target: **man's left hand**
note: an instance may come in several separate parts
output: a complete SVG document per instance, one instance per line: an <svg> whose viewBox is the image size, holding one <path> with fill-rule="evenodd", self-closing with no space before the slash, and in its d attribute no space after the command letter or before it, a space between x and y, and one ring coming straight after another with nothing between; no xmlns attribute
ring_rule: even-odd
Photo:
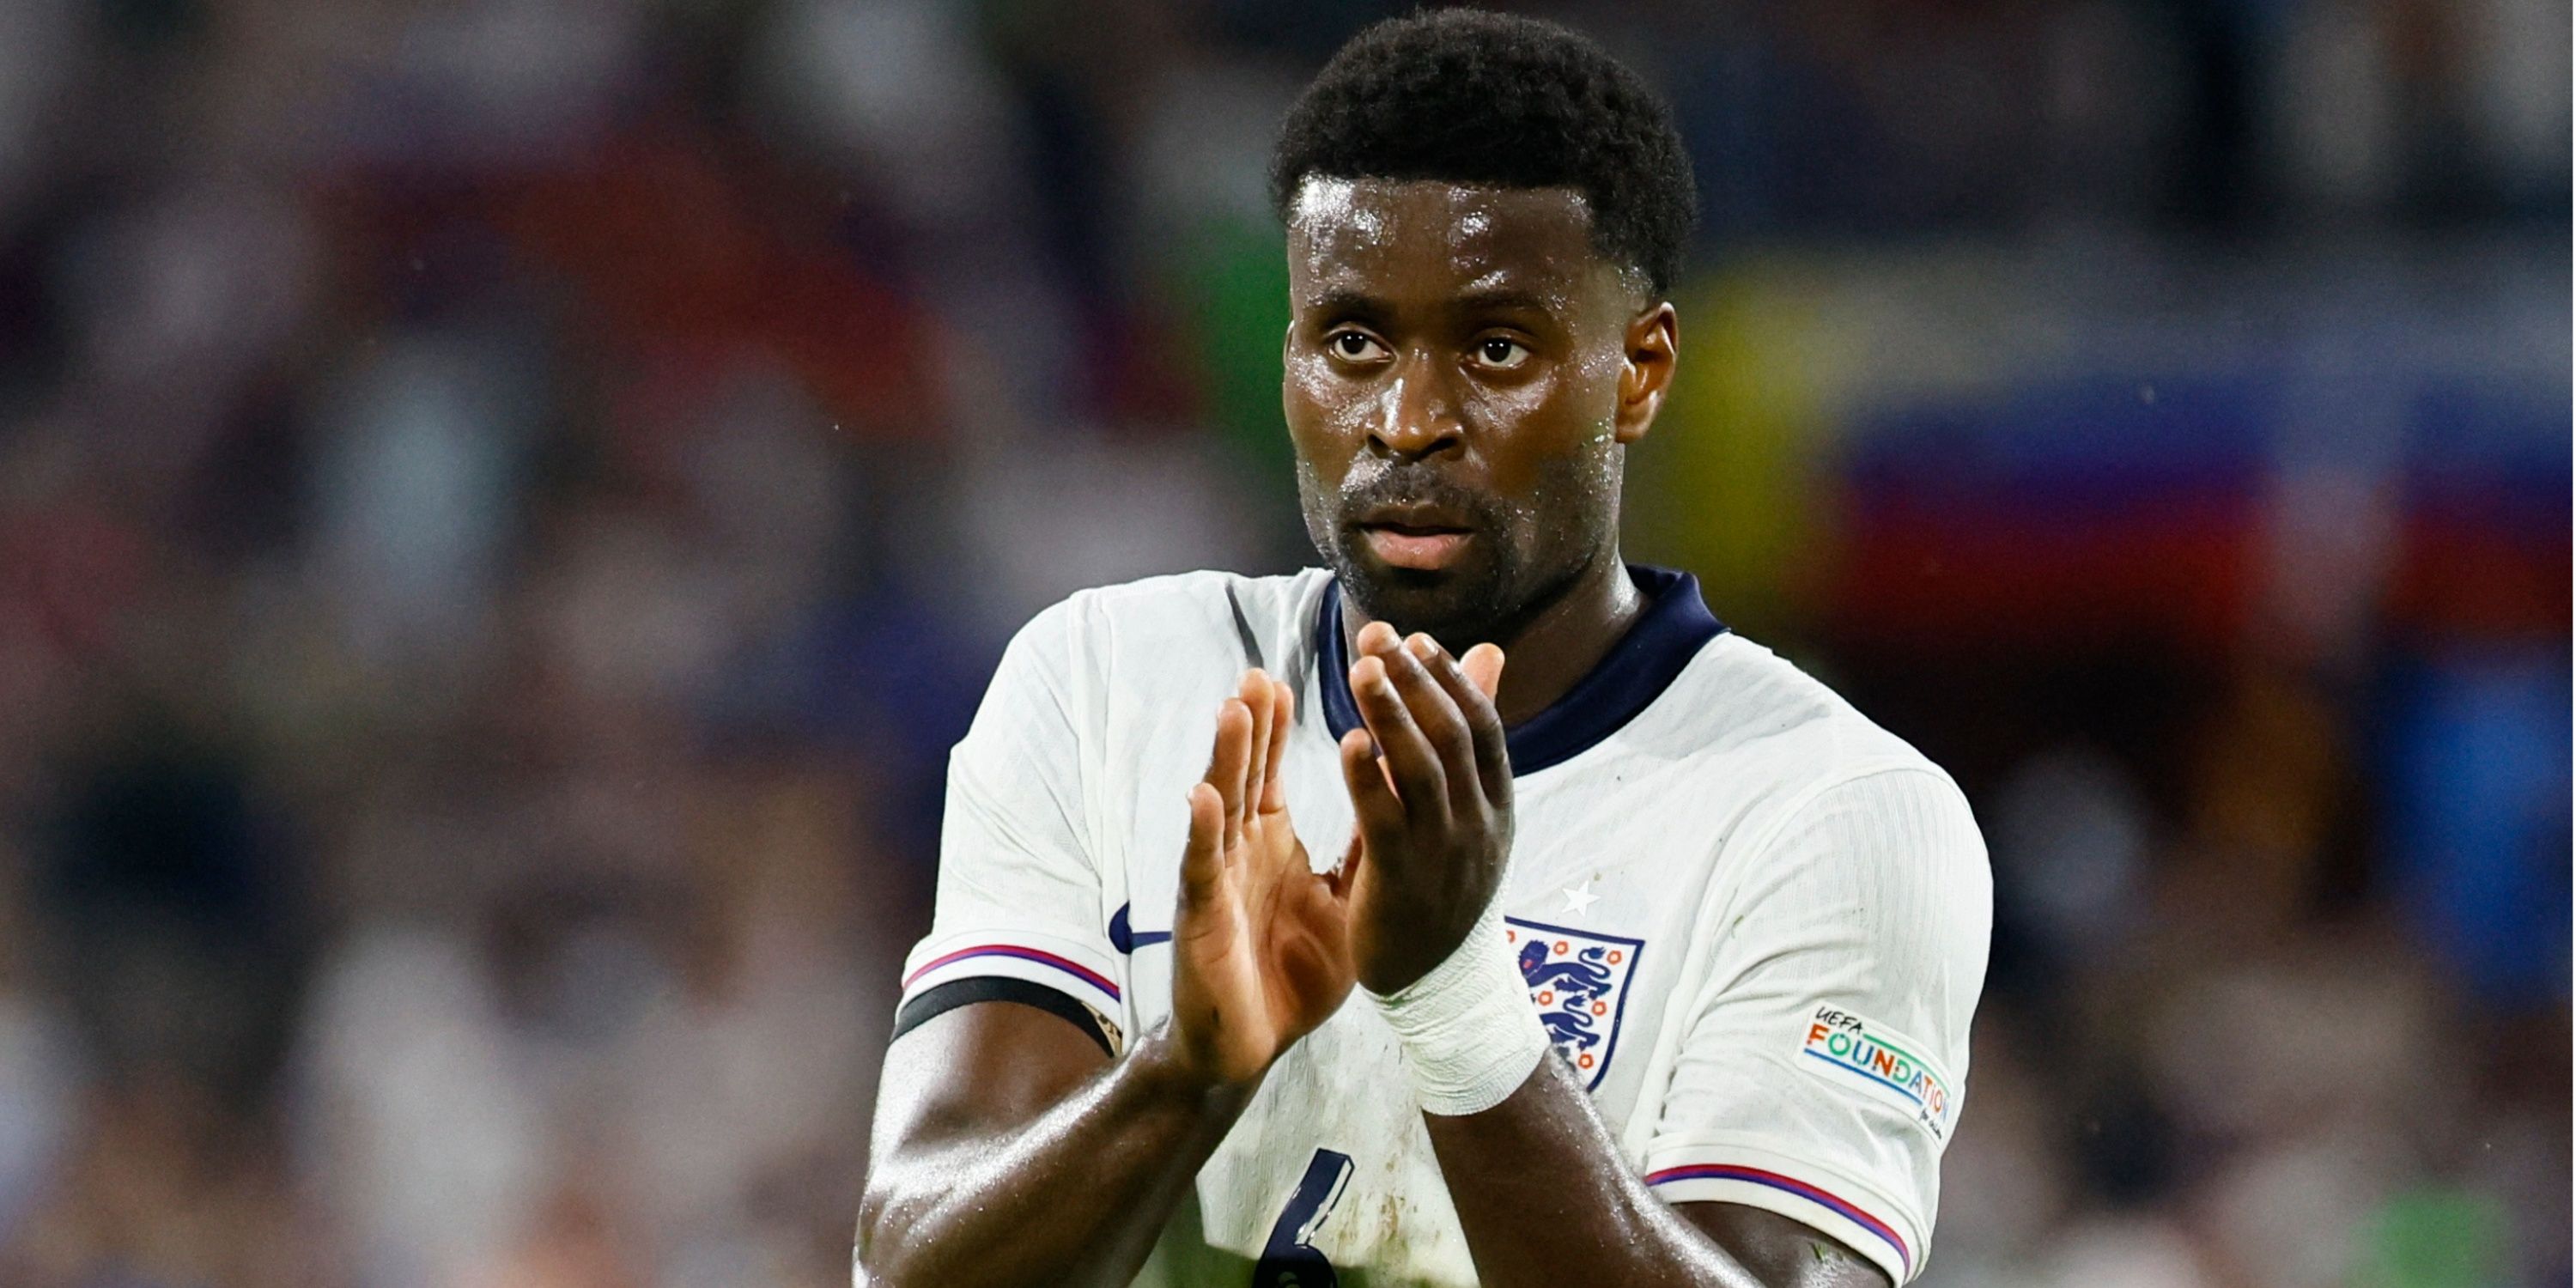
<svg viewBox="0 0 2576 1288"><path fill-rule="evenodd" d="M1504 658L1499 647L1481 643L1454 660L1426 634L1402 640L1385 622L1372 622L1359 633L1349 684L1366 727L1344 736L1339 750L1358 825L1345 873L1352 892L1351 945L1359 982L1376 994L1387 995L1415 982L1455 951L1498 892L1509 853L1512 831L1512 781L1503 726L1493 702Z"/></svg>

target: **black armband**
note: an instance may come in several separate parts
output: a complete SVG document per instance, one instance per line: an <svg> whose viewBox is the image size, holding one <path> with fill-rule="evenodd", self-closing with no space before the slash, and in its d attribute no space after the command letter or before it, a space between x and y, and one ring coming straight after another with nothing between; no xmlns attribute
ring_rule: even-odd
<svg viewBox="0 0 2576 1288"><path fill-rule="evenodd" d="M1090 1006L1052 987L1013 977L981 976L950 981L926 990L900 1007L890 1042L940 1014L966 1005L994 1001L1014 1002L1058 1015L1085 1032L1108 1056L1116 1057L1119 1033L1117 1026Z"/></svg>

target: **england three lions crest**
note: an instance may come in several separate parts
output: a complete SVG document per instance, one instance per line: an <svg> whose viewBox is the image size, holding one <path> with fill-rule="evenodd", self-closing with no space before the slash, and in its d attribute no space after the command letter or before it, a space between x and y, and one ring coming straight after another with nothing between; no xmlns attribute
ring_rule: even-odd
<svg viewBox="0 0 2576 1288"><path fill-rule="evenodd" d="M1598 1087L1609 1066L1642 941L1506 917L1506 933L1537 1010L1556 1048L1582 1078L1587 1090Z"/></svg>

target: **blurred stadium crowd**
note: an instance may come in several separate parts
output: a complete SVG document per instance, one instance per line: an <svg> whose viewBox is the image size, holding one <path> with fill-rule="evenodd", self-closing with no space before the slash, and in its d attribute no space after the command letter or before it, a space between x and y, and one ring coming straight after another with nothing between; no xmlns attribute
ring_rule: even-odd
<svg viewBox="0 0 2576 1288"><path fill-rule="evenodd" d="M19 1288L663 1288L841 1283L897 961L926 923L943 763L1012 627L1072 587L1190 566L1282 571L1304 559L1276 411L1284 272L1260 177L1277 112L1342 37L1385 7L1346 0L1061 4L1021 0L16 0L0 5L0 1282ZM1810 667L1954 770L1980 809L2000 879L1996 959L1927 1284L2011 1288L2459 1288L2566 1283L2569 1257L2569 12L2553 0L1847 0L1791 5L1624 0L1561 10L1669 87L1701 166L1706 244L1684 298L1682 395L1634 463L1634 554L1700 570L1719 615Z"/></svg>

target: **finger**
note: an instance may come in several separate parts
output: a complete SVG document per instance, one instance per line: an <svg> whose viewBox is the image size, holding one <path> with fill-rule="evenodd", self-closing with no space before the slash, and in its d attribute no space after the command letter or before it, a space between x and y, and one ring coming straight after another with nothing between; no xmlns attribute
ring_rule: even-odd
<svg viewBox="0 0 2576 1288"><path fill-rule="evenodd" d="M1284 681L1273 679L1271 683L1273 707L1265 775L1262 780L1257 807L1260 811L1273 813L1286 810L1281 771L1288 733L1294 720L1295 702L1290 688Z"/></svg>
<svg viewBox="0 0 2576 1288"><path fill-rule="evenodd" d="M1181 867L1181 905L1184 910L1206 906L1216 897L1222 878L1223 805L1217 789L1205 782L1193 784L1188 794L1189 829Z"/></svg>
<svg viewBox="0 0 2576 1288"><path fill-rule="evenodd" d="M1508 801L1511 780L1506 733L1487 688L1477 684L1467 666L1435 647L1422 661L1424 667L1455 704L1466 723L1472 740L1475 772L1490 802ZM1480 661L1480 654L1497 659L1501 652L1490 645L1479 645L1469 651L1467 662Z"/></svg>
<svg viewBox="0 0 2576 1288"><path fill-rule="evenodd" d="M1460 816L1473 817L1485 804L1479 798L1483 784L1470 722L1453 692L1441 683L1431 668L1434 660L1447 667L1447 655L1431 637L1417 632L1386 663L1411 716L1439 760L1452 811Z"/></svg>
<svg viewBox="0 0 2576 1288"><path fill-rule="evenodd" d="M1505 655L1502 649L1488 641L1471 647L1459 661L1460 667L1480 691L1490 700L1498 697L1500 677L1504 668Z"/></svg>
<svg viewBox="0 0 2576 1288"><path fill-rule="evenodd" d="M1401 835L1405 823L1403 807L1380 764L1375 742L1365 729L1354 729L1342 737L1339 748L1347 788L1354 806L1355 832L1352 850L1345 860L1345 869L1352 868L1365 847L1360 842L1367 836L1390 842Z"/></svg>
<svg viewBox="0 0 2576 1288"><path fill-rule="evenodd" d="M1229 698L1222 705L1218 716L1215 748L1205 782L1218 793L1223 817L1223 845L1230 851L1239 839L1245 773L1250 757L1251 713L1239 698Z"/></svg>
<svg viewBox="0 0 2576 1288"><path fill-rule="evenodd" d="M1361 658L1352 668L1351 685L1364 721L1375 740L1406 811L1429 819L1446 815L1448 807L1447 784L1438 753L1418 725L1390 675L1392 667L1387 657L1372 655ZM1410 664L1398 654L1392 666Z"/></svg>
<svg viewBox="0 0 2576 1288"><path fill-rule="evenodd" d="M1355 637L1355 649L1361 655L1382 655L1393 651L1400 645L1400 635L1391 624L1381 621L1372 621L1365 624Z"/></svg>
<svg viewBox="0 0 2576 1288"><path fill-rule="evenodd" d="M1241 809L1246 819L1259 808L1267 779L1269 758L1273 748L1272 727L1276 709L1272 694L1272 681L1265 671L1256 668L1246 671L1240 682L1239 695L1253 719L1248 745L1249 757L1245 772L1245 785Z"/></svg>

